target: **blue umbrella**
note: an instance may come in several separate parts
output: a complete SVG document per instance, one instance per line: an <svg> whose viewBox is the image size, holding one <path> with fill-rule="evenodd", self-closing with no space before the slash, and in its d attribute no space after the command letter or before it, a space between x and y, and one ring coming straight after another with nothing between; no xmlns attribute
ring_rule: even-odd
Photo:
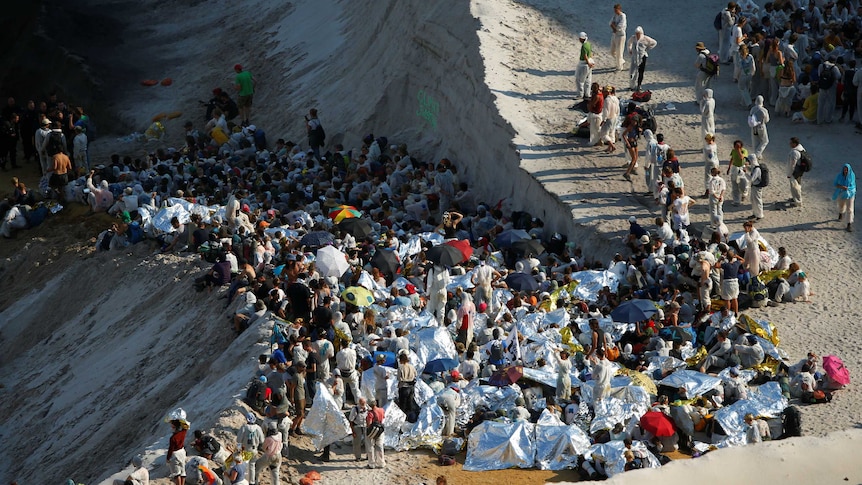
<svg viewBox="0 0 862 485"><path fill-rule="evenodd" d="M624 302L611 311L610 316L614 322L629 323L634 323L647 320L658 311L655 305L651 300L643 299L632 299Z"/></svg>
<svg viewBox="0 0 862 485"><path fill-rule="evenodd" d="M516 272L510 274L505 280L508 287L517 291L527 291L531 292L535 291L539 288L539 284L530 274Z"/></svg>
<svg viewBox="0 0 862 485"><path fill-rule="evenodd" d="M321 247L334 242L334 235L326 231L317 231L306 234L300 241L300 244L310 247Z"/></svg>
<svg viewBox="0 0 862 485"><path fill-rule="evenodd" d="M444 358L440 358L429 361L425 366L423 372L426 373L445 372L458 367L460 363L458 359Z"/></svg>
<svg viewBox="0 0 862 485"><path fill-rule="evenodd" d="M520 240L528 240L532 238L529 233L521 229L509 229L504 231L503 231L495 238L494 243L497 246L503 248L512 246L513 243Z"/></svg>

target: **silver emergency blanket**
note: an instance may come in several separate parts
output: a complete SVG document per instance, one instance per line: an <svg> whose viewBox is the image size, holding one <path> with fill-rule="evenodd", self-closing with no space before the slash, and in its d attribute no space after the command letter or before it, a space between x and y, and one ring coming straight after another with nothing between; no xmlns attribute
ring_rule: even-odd
<svg viewBox="0 0 862 485"><path fill-rule="evenodd" d="M590 434L605 429L612 429L617 423L626 424L633 418L638 420L649 410L648 397L644 390L639 397L637 391L630 394L622 393L623 397L629 397L635 400L635 402L628 402L622 399L615 397L607 397L594 404L595 417L590 426ZM647 401L645 404L641 399L646 395ZM634 388L638 386L630 386Z"/></svg>
<svg viewBox="0 0 862 485"><path fill-rule="evenodd" d="M422 250L422 246L421 239L417 236L411 236L406 243L400 244L397 251L400 261L406 261L408 257L418 254Z"/></svg>
<svg viewBox="0 0 862 485"><path fill-rule="evenodd" d="M669 356L654 356L649 359L647 368L644 373L652 377L656 376L656 371L661 371L661 375L666 375L681 369L685 369L687 365L685 361Z"/></svg>
<svg viewBox="0 0 862 485"><path fill-rule="evenodd" d="M361 377L361 392L368 400L372 399L376 399L375 396L376 377L373 371L376 366L363 371ZM383 366L386 370L388 378L387 381L387 396L389 400L396 400L398 395L397 388L398 384L397 380L397 370L393 368Z"/></svg>
<svg viewBox="0 0 862 485"><path fill-rule="evenodd" d="M760 344L764 351L765 355L775 358L777 360L789 360L789 356L784 350L777 347L770 341L763 338L755 335L755 337Z"/></svg>
<svg viewBox="0 0 862 485"><path fill-rule="evenodd" d="M626 449L623 441L617 440L601 444L594 444L584 454L585 458L590 458L603 463L606 474L610 477L625 471L625 460L624 453ZM644 443L640 441L633 441L631 447L634 454L642 459L645 468L660 468L660 464L653 454L648 451Z"/></svg>
<svg viewBox="0 0 862 485"><path fill-rule="evenodd" d="M593 404L593 392L595 381L593 380L589 380L582 383L579 381L581 399L589 404ZM611 389L629 386L632 382L630 377L626 376L616 376L611 379L611 383L610 385ZM575 381L573 381L573 387L575 387Z"/></svg>
<svg viewBox="0 0 862 485"><path fill-rule="evenodd" d="M757 416L778 417L787 405L788 401L782 394L780 386L777 382L772 381L757 387L749 387L748 399L740 400L731 405L718 409L714 414L714 418L722 427L729 437L745 431L744 416L749 413Z"/></svg>
<svg viewBox="0 0 862 485"><path fill-rule="evenodd" d="M535 428L536 465L539 469L548 470L559 470L573 468L577 466L579 456L585 452L590 447L590 441L585 432L575 425L568 426L564 425L553 425L538 423Z"/></svg>
<svg viewBox="0 0 862 485"><path fill-rule="evenodd" d="M316 394L311 408L308 412L301 426L303 432L312 436L312 443L318 451L326 446L341 440L350 434L351 430L349 422L344 414L325 385L319 382L316 385Z"/></svg>
<svg viewBox="0 0 862 485"><path fill-rule="evenodd" d="M766 247L766 251L761 251L761 259L766 267L772 267L777 262L779 257L777 252L763 236L761 232L758 240L762 245ZM744 252L747 246L745 238L745 232L735 232L728 236L727 242L736 241L739 248Z"/></svg>
<svg viewBox="0 0 862 485"><path fill-rule="evenodd" d="M416 354L423 366L432 360L445 358L454 359L458 359L458 355L452 337L446 327L425 327L408 334L408 339L411 348L415 349Z"/></svg>
<svg viewBox="0 0 862 485"><path fill-rule="evenodd" d="M212 216L219 216L223 222L225 219L225 206L214 205L210 206L194 203L182 198L168 198L168 205L173 206L180 205L190 214L197 214L201 216L204 223L210 224Z"/></svg>
<svg viewBox="0 0 862 485"><path fill-rule="evenodd" d="M530 468L534 466L535 460L535 445L533 439L534 425L530 423L519 422L513 423L507 423L492 421L484 421L475 428L469 435L466 459L462 468L467 471L482 471L506 469L515 467L522 468Z"/></svg>
<svg viewBox="0 0 862 485"><path fill-rule="evenodd" d="M611 336L616 343L626 331L634 330L635 325L621 322L615 322L609 317L603 317L598 319L600 329ZM575 321L581 334L589 336L591 335L591 330L589 326L589 322L590 318L586 318L578 317Z"/></svg>
<svg viewBox="0 0 862 485"><path fill-rule="evenodd" d="M435 232L425 232L418 235L423 240L430 243L435 246L443 243L444 240L443 236Z"/></svg>
<svg viewBox="0 0 862 485"><path fill-rule="evenodd" d="M741 380L746 383L753 379L757 375L756 371L749 369L747 370L741 369L737 371ZM721 370L717 375L720 378L724 381L729 381L734 379L730 374L730 367Z"/></svg>
<svg viewBox="0 0 862 485"><path fill-rule="evenodd" d="M617 292L619 284L619 280L616 274L606 270L600 271L589 270L576 272L571 274L572 279L578 281L578 284L574 291L573 296L588 302L595 302L598 298L598 294L604 286L608 286L613 293Z"/></svg>
<svg viewBox="0 0 862 485"><path fill-rule="evenodd" d="M383 423L385 429L384 434L383 443L384 447L392 449L397 449L399 444L401 431L402 427L406 421L406 415L398 406L394 401L390 401L384 408L385 415Z"/></svg>
<svg viewBox="0 0 862 485"><path fill-rule="evenodd" d="M414 400L417 406L421 407L427 402L434 396L434 392L431 388L424 380L420 379L416 379L414 387Z"/></svg>
<svg viewBox="0 0 862 485"><path fill-rule="evenodd" d="M515 400L523 395L520 388L513 384L506 387L500 387L485 385L480 385L475 381L462 389L460 394L461 404L458 409L456 422L461 425L465 425L473 415L479 406L485 406L491 411L496 411L500 409L510 410L515 407Z"/></svg>
<svg viewBox="0 0 862 485"><path fill-rule="evenodd" d="M176 231L171 224L172 217L177 217L181 224L187 224L190 220L190 213L179 205L176 205L162 208L155 214L151 216L151 233L155 235L166 234ZM148 228L144 227L145 231Z"/></svg>
<svg viewBox="0 0 862 485"><path fill-rule="evenodd" d="M677 388L683 387L686 391L686 395L690 398L700 396L709 391L716 388L721 382L720 378L714 377L692 370L679 370L657 382L663 385L670 387Z"/></svg>
<svg viewBox="0 0 862 485"><path fill-rule="evenodd" d="M457 288L460 287L465 290L473 289L475 286L471 281L473 270L463 275L450 275L450 282L447 286L447 290L454 293Z"/></svg>
<svg viewBox="0 0 862 485"><path fill-rule="evenodd" d="M436 404L436 400L431 400L422 406L417 420L408 431L401 435L397 450L402 451L418 448L424 446L432 449L442 445L443 412L440 407Z"/></svg>

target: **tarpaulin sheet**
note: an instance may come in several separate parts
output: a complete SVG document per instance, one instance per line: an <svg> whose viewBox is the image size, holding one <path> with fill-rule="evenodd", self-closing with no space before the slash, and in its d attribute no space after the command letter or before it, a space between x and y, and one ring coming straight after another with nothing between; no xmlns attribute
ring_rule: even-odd
<svg viewBox="0 0 862 485"><path fill-rule="evenodd" d="M406 416L394 401L390 401L384 408L385 415L383 423L384 427L384 434L383 443L384 447L392 449L397 449L400 439L401 429L406 421Z"/></svg>
<svg viewBox="0 0 862 485"><path fill-rule="evenodd" d="M748 399L740 400L728 406L718 409L714 414L714 418L722 427L729 436L745 431L744 415L750 413L755 416L776 417L780 415L789 402L782 394L779 383L772 381L757 387L749 387Z"/></svg>
<svg viewBox="0 0 862 485"><path fill-rule="evenodd" d="M534 466L535 460L535 445L533 439L534 425L530 423L519 422L513 423L507 423L492 421L485 421L477 426L470 434L468 441L467 454L463 469L467 471L482 471L506 469L515 467L522 468L530 468Z"/></svg>
<svg viewBox="0 0 862 485"><path fill-rule="evenodd" d="M659 381L660 384L671 387L676 388L684 387L689 398L700 396L709 391L716 388L721 382L721 379L714 377L692 370L679 370Z"/></svg>
<svg viewBox="0 0 862 485"><path fill-rule="evenodd" d="M350 423L329 391L322 383L318 382L316 386L316 394L311 407L302 423L302 432L311 435L313 444L318 451L326 446L341 440L351 433Z"/></svg>
<svg viewBox="0 0 862 485"><path fill-rule="evenodd" d="M436 404L436 400L429 400L422 406L417 420L408 431L401 435L397 450L402 451L422 447L435 448L442 445L443 412L440 407Z"/></svg>
<svg viewBox="0 0 862 485"><path fill-rule="evenodd" d="M411 348L415 349L416 354L420 361L423 365L432 360L445 358L454 359L458 359L458 355L452 337L446 327L423 327L408 334L408 340Z"/></svg>
<svg viewBox="0 0 862 485"><path fill-rule="evenodd" d="M595 302L598 298L598 294L604 286L608 286L613 293L617 293L619 284L619 280L616 274L606 270L600 271L589 270L576 272L571 274L571 278L579 283L573 292L573 296L582 300L590 302Z"/></svg>
<svg viewBox="0 0 862 485"><path fill-rule="evenodd" d="M590 447L584 455L586 458L591 456L594 460L603 462L606 474L610 477L625 471L625 459L624 454L626 450L624 442L619 440L601 444L595 444ZM653 454L648 451L644 443L640 441L633 441L631 447L634 454L642 459L645 468L660 468L660 464Z"/></svg>
<svg viewBox="0 0 862 485"><path fill-rule="evenodd" d="M590 439L582 430L575 425L568 426L564 425L552 425L536 424L535 431L536 465L539 469L548 470L563 470L577 467L579 455L587 451L590 445Z"/></svg>

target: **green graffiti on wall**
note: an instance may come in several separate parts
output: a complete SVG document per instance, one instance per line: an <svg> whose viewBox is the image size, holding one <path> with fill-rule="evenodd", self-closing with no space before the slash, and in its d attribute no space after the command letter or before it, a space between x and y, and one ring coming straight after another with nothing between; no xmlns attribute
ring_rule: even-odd
<svg viewBox="0 0 862 485"><path fill-rule="evenodd" d="M423 90L420 90L417 95L419 107L417 111L417 115L430 125L432 129L436 129L437 125L437 117L439 113L439 104L436 100Z"/></svg>

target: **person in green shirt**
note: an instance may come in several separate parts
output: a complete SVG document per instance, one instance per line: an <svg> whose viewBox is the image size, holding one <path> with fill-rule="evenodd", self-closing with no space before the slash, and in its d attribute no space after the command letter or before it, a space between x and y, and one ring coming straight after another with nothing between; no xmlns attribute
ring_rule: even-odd
<svg viewBox="0 0 862 485"><path fill-rule="evenodd" d="M243 126L248 126L256 81L251 72L243 69L242 65L237 64L233 67L236 73L234 86L238 93L238 104L239 113Z"/></svg>
<svg viewBox="0 0 862 485"><path fill-rule="evenodd" d="M733 205L738 206L747 198L749 189L748 180L745 174L745 162L749 155L747 150L741 140L735 140L733 144L733 149L731 153L727 173L730 177L733 195Z"/></svg>
<svg viewBox="0 0 862 485"><path fill-rule="evenodd" d="M578 60L575 73L576 77L576 85L574 93L576 101L582 97L585 99L589 97L590 92L590 88L592 84L592 69L594 65L592 57L592 52L591 43L587 41L587 34L581 31L579 35L579 40L581 44Z"/></svg>

